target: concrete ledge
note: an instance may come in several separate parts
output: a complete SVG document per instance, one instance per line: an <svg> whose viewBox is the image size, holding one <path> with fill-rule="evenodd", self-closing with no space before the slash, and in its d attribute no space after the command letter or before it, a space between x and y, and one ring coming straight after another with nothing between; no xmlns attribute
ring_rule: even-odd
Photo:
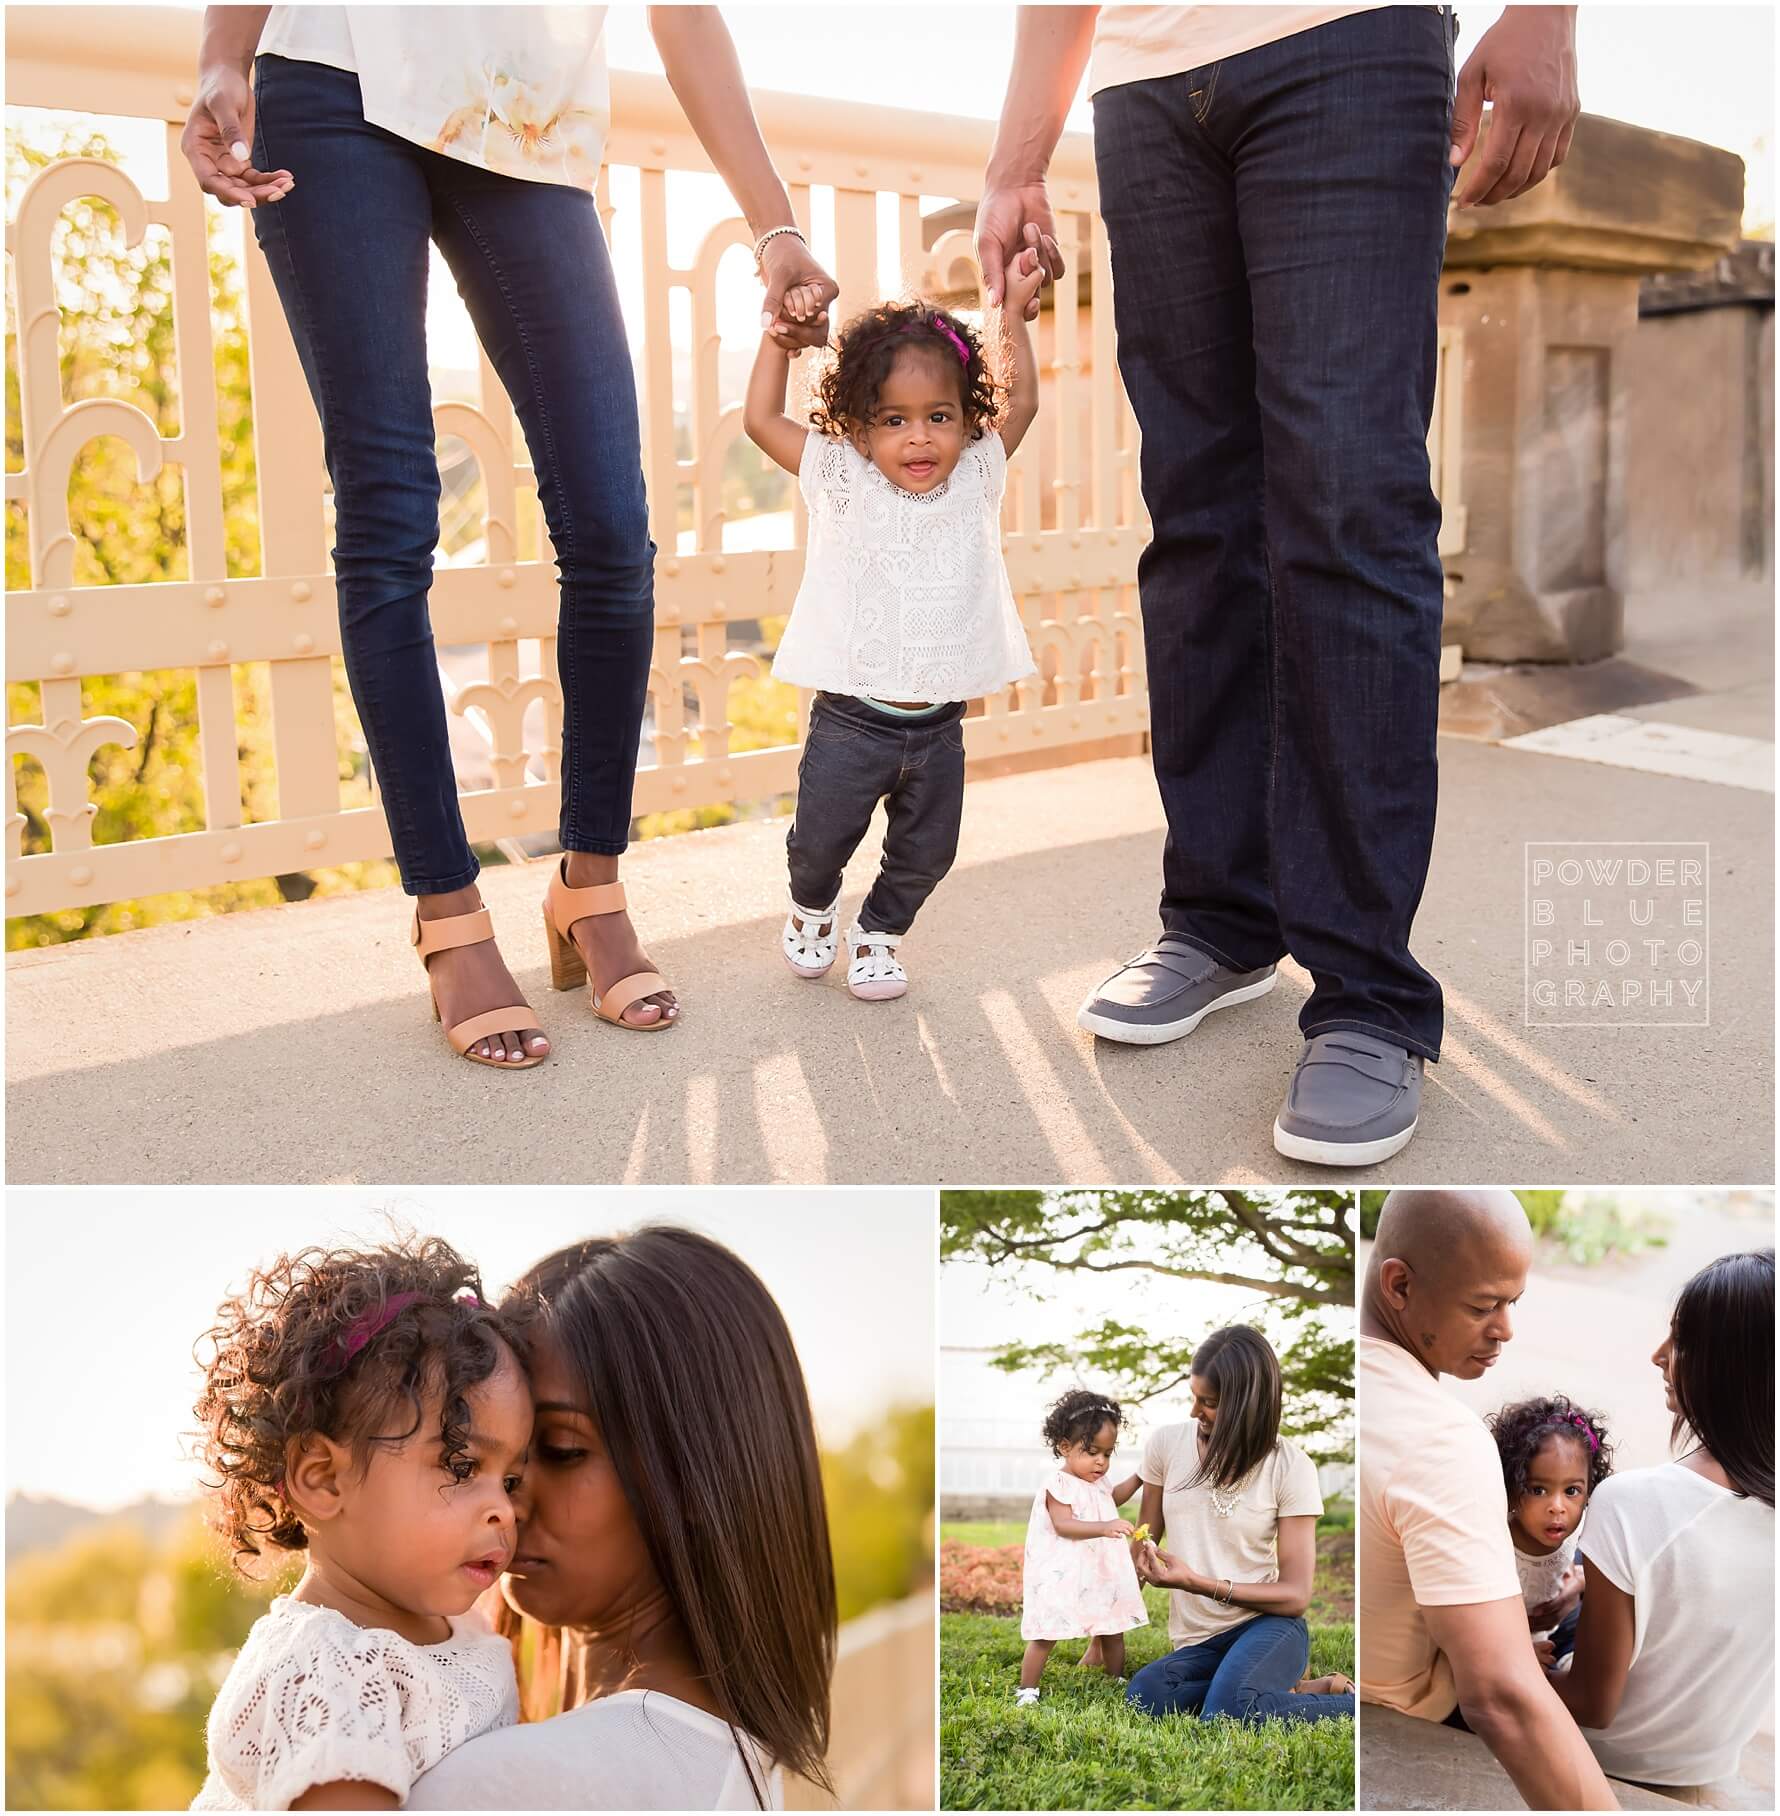
<svg viewBox="0 0 1780 1816"><path fill-rule="evenodd" d="M1483 1742L1472 1734L1366 1703L1360 1710L1359 1808L1391 1810L1520 1810L1529 1808ZM1661 1809L1685 1807L1678 1800L1614 1781L1613 1788L1622 1809Z"/></svg>

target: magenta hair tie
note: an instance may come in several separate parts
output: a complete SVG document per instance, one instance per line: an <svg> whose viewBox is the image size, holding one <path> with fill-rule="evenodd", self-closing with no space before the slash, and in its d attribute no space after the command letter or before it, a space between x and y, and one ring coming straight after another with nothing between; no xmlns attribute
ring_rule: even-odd
<svg viewBox="0 0 1780 1816"><path fill-rule="evenodd" d="M1598 1451L1598 1443L1592 1430L1586 1421L1580 1415L1572 1414L1569 1421L1580 1430L1586 1438L1592 1455Z"/></svg>
<svg viewBox="0 0 1780 1816"><path fill-rule="evenodd" d="M951 326L942 320L935 318L931 324L951 342L957 351L962 364L968 367L971 354L966 343Z"/></svg>
<svg viewBox="0 0 1780 1816"><path fill-rule="evenodd" d="M419 1292L405 1292L390 1297L379 1311L359 1318L334 1340L333 1353L336 1373L342 1372L365 1346L391 1324L401 1313L420 1300L422 1296Z"/></svg>

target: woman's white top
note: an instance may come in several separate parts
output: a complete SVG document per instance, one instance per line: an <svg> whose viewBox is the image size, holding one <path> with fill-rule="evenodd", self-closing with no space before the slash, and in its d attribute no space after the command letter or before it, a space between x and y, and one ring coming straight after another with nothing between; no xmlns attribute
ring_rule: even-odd
<svg viewBox="0 0 1780 1816"><path fill-rule="evenodd" d="M752 1783L760 1784L767 1809L783 1809L782 1775L747 1736L737 1737L721 1719L661 1692L631 1690L598 1699L551 1719L492 1732L456 1751L415 1784L406 1802L410 1809L598 1809L719 1810L759 1808Z"/></svg>
<svg viewBox="0 0 1780 1816"><path fill-rule="evenodd" d="M1582 1730L1604 1770L1615 1776L1661 1784L1699 1785L1736 1775L1742 1750L1774 1704L1775 1517L1773 1509L1755 1498L1744 1498L1678 1463L1611 1476L1592 1495L1581 1549L1584 1562L1634 1599L1634 1648L1620 1706L1609 1728Z"/></svg>
<svg viewBox="0 0 1780 1816"><path fill-rule="evenodd" d="M935 704L965 701L995 692L1036 671L1001 555L1000 514L1008 467L1000 434L992 430L967 445L947 480L923 496L893 485L849 440L809 433L797 478L809 515L804 574L773 665L774 677L801 686L852 696Z"/></svg>
<svg viewBox="0 0 1780 1816"><path fill-rule="evenodd" d="M1166 1552L1206 1575L1235 1582L1272 1582L1278 1579L1278 1528L1281 1517L1320 1516L1324 1510L1314 1464L1300 1447L1283 1437L1234 1488L1227 1490L1194 1480L1200 1466L1195 1421L1159 1427L1147 1439L1140 1474L1142 1482L1162 1488ZM1194 1644L1256 1617L1253 1609L1235 1603L1221 1607L1212 1598L1170 1590L1168 1635L1173 1648Z"/></svg>
<svg viewBox="0 0 1780 1816"><path fill-rule="evenodd" d="M509 176L593 189L610 124L609 83L603 36L607 7L498 5L378 6L285 5L272 7L258 45L259 52L355 72L358 76L366 121L428 149Z"/></svg>
<svg viewBox="0 0 1780 1816"><path fill-rule="evenodd" d="M283 1810L312 1786L344 1780L376 1783L402 1799L418 1775L473 1738L518 1721L517 1687L510 1648L478 1613L452 1618L450 1639L435 1645L419 1646L386 1629L361 1627L336 1610L279 1597L252 1627L213 1705L207 1727L208 1773L192 1809Z"/></svg>
<svg viewBox="0 0 1780 1816"><path fill-rule="evenodd" d="M1551 1554L1541 1557L1524 1553L1515 1545L1513 1553L1523 1601L1529 1611L1553 1600L1559 1593L1564 1574L1573 1561L1583 1528L1578 1527ZM1553 1631L1553 1624L1532 1631L1541 1636Z"/></svg>

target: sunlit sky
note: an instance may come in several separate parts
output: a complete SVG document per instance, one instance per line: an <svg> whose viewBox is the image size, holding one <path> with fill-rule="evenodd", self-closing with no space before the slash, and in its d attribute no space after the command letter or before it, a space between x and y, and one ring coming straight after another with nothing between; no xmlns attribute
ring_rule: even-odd
<svg viewBox="0 0 1780 1816"><path fill-rule="evenodd" d="M993 118L998 114L1010 61L1015 7L962 1L945 6L877 4L761 5L733 2L722 6L747 80L757 87L928 111L940 117ZM1582 5L1578 19L1579 84L1584 109L1734 150L1748 164L1746 220L1752 224L1773 222L1774 14L1769 6ZM433 365L459 371L475 366L474 333L436 254L427 329ZM673 256L682 263L710 226L733 210L715 179L676 178L671 192ZM717 325L725 345L750 347L758 334L758 293L744 251L725 258L719 272ZM608 13L608 54L613 67L660 72L643 7L615 5ZM627 189L615 184L614 248L627 321L634 343L642 320L640 277L628 246ZM153 193L164 193L164 160L154 131L117 138L142 150L129 162ZM1501 6L1460 6L1462 58L1501 14ZM1083 95L1070 115L1071 128L1091 131L1091 108ZM823 254L824 213L817 207L817 252Z"/></svg>
<svg viewBox="0 0 1780 1816"><path fill-rule="evenodd" d="M933 1397L935 1216L933 1193L919 1190L501 1188L323 1189L194 1190L171 1188L11 1189L6 1202L6 1491L53 1495L106 1510L151 1494L178 1496L194 1491L197 1472L181 1455L197 1381L191 1350L225 1291L279 1250L346 1239L379 1238L386 1209L426 1233L441 1235L479 1264L491 1293L569 1241L656 1220L688 1224L729 1245L761 1275L781 1306L802 1360L823 1442L841 1444L892 1405L931 1403Z"/></svg>

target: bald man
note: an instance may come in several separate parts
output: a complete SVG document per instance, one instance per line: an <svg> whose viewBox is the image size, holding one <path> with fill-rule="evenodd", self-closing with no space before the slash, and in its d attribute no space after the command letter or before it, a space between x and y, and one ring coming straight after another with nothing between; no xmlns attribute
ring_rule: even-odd
<svg viewBox="0 0 1780 1816"><path fill-rule="evenodd" d="M1513 1334L1510 1310L1525 1288L1533 1240L1523 1209L1510 1191L1394 1191L1383 1206L1362 1296L1359 1349L1362 1442L1358 1508L1360 1567L1359 1695L1365 1700L1438 1723L1458 1712L1502 1764L1529 1807L1544 1810L1618 1807L1580 1732L1546 1680L1533 1648L1508 1531L1506 1493L1495 1444L1478 1415L1440 1389L1441 1374L1476 1380L1492 1366Z"/></svg>

